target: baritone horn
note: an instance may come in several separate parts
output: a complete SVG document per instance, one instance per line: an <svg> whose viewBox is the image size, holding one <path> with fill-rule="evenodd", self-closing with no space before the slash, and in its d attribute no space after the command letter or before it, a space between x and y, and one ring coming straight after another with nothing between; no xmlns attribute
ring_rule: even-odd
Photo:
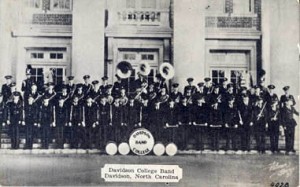
<svg viewBox="0 0 300 187"><path fill-rule="evenodd" d="M149 63L147 62L142 62L141 64L140 62L139 69L139 73L144 76L148 76L149 75L151 70L150 67Z"/></svg>
<svg viewBox="0 0 300 187"><path fill-rule="evenodd" d="M159 68L159 72L164 79L169 80L173 78L175 74L175 71L173 66L169 63L162 63Z"/></svg>
<svg viewBox="0 0 300 187"><path fill-rule="evenodd" d="M116 74L122 79L126 79L130 77L132 73L133 68L132 67L130 63L126 61L122 61L118 63L116 68L117 70L116 69Z"/></svg>

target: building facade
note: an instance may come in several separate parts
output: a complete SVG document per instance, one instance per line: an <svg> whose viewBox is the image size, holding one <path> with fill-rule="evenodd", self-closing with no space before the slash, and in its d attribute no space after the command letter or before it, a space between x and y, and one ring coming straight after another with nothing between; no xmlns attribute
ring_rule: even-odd
<svg viewBox="0 0 300 187"><path fill-rule="evenodd" d="M254 83L258 81L261 69L266 70L266 84L272 83L278 86L278 94L284 85L291 85L293 95L299 95L299 54L296 46L299 40L299 9L297 2L291 1L287 2L262 0L207 0L203 1L193 0L186 1L178 0L13 0L1 0L0 5L0 49L1 65L0 76L12 74L19 86L24 77L26 69L32 67L32 73L35 79L40 82L52 81L58 83L65 80L68 75L75 75L76 81L81 82L83 74L90 74L93 79L99 79L104 75L108 75L110 81L115 81L116 67L120 61L129 61L135 70L131 78L136 78L138 65L146 60L152 68L148 79L154 79L160 65L165 62L171 63L175 68L175 76L172 81L177 82L183 87L187 77L194 77L198 83L205 77L211 77L215 83L219 83L226 77L232 82L236 82L240 76L251 75Z"/></svg>

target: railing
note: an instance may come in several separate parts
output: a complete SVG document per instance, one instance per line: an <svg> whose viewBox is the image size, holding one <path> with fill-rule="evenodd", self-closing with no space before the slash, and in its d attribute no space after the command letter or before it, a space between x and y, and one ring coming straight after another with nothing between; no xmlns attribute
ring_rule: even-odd
<svg viewBox="0 0 300 187"><path fill-rule="evenodd" d="M159 11L154 11L156 10L148 11L129 10L125 10L121 11L117 11L119 23L122 24L135 24L144 25L142 24L149 25L160 25L161 23L161 12Z"/></svg>
<svg viewBox="0 0 300 187"><path fill-rule="evenodd" d="M242 28L259 30L259 23L260 25L259 18L257 17L235 17L217 16L207 16L205 20L205 24L206 28Z"/></svg>

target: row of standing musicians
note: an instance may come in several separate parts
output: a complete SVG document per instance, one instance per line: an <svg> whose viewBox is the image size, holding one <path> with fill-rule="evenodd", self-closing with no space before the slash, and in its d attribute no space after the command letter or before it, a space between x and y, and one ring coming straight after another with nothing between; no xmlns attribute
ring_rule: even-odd
<svg viewBox="0 0 300 187"><path fill-rule="evenodd" d="M17 91L11 76L5 76L7 83L2 86L2 92L0 96L0 118L2 126L8 125L13 150L19 148L20 136L20 129L25 128L26 136L26 148L31 149L35 138L40 137L42 141L42 148L48 149L50 141L54 138L58 149L63 147L64 143L69 142L72 148L89 148L94 144L98 149L103 149L108 141L122 142L127 141L130 134L134 129L142 127L150 130L153 134L156 141L173 142L182 150L187 149L190 141L194 139L194 147L199 150L203 150L206 137L210 137L210 149L218 151L220 138L223 134L227 142L224 149L250 151L251 145L251 137L255 137L256 149L261 153L265 153L266 136L270 137L271 151L274 153L279 151L278 146L280 130L284 131L286 153L294 152L294 138L296 122L293 115L299 115L294 107L296 103L294 97L289 94L289 85L283 88L284 93L280 98L274 93L275 85L270 85L266 87L260 85L249 88L243 87L238 88L226 79L219 85L214 85L208 77L194 87L192 78L187 79L188 85L184 87L184 93L179 92L179 84L173 83L170 93L162 77L157 76L157 82L148 82L141 76L133 83L135 92L130 94L120 78L112 85L107 83L108 77L102 77L103 84L99 87L99 81L89 83L90 75L83 76L84 83L74 84L74 76L68 77L69 83L62 85L55 85L51 82L46 84L46 88L42 93L31 77L30 73L27 73L27 79L22 82L22 93Z"/></svg>

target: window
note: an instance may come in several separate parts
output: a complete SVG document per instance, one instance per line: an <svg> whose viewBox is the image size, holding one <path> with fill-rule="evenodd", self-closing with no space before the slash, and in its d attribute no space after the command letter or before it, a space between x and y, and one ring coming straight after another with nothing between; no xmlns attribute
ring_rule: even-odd
<svg viewBox="0 0 300 187"><path fill-rule="evenodd" d="M28 8L32 8L37 9L41 8L41 0L25 0L25 6Z"/></svg>
<svg viewBox="0 0 300 187"><path fill-rule="evenodd" d="M153 61L154 59L154 55L152 54L142 54L141 57L142 60L149 60Z"/></svg>
<svg viewBox="0 0 300 187"><path fill-rule="evenodd" d="M30 56L31 59L43 59L44 57L44 53L31 53Z"/></svg>
<svg viewBox="0 0 300 187"><path fill-rule="evenodd" d="M50 59L63 59L63 53L50 53Z"/></svg>
<svg viewBox="0 0 300 187"><path fill-rule="evenodd" d="M135 0L126 0L126 8L135 8Z"/></svg>
<svg viewBox="0 0 300 187"><path fill-rule="evenodd" d="M212 82L216 84L218 84L222 82L223 82L223 81L225 77L225 71L221 70L212 70Z"/></svg>
<svg viewBox="0 0 300 187"><path fill-rule="evenodd" d="M141 7L144 8L148 8L151 9L149 8L153 9L156 8L156 0L142 0L142 2Z"/></svg>
<svg viewBox="0 0 300 187"><path fill-rule="evenodd" d="M55 10L63 11L67 10L71 10L71 0L52 0L52 9Z"/></svg>
<svg viewBox="0 0 300 187"><path fill-rule="evenodd" d="M254 12L253 8L254 6L254 0L233 0L233 12L236 14L245 14Z"/></svg>
<svg viewBox="0 0 300 187"><path fill-rule="evenodd" d="M126 53L124 54L123 55L123 59L126 60L136 60L136 54L130 53Z"/></svg>

